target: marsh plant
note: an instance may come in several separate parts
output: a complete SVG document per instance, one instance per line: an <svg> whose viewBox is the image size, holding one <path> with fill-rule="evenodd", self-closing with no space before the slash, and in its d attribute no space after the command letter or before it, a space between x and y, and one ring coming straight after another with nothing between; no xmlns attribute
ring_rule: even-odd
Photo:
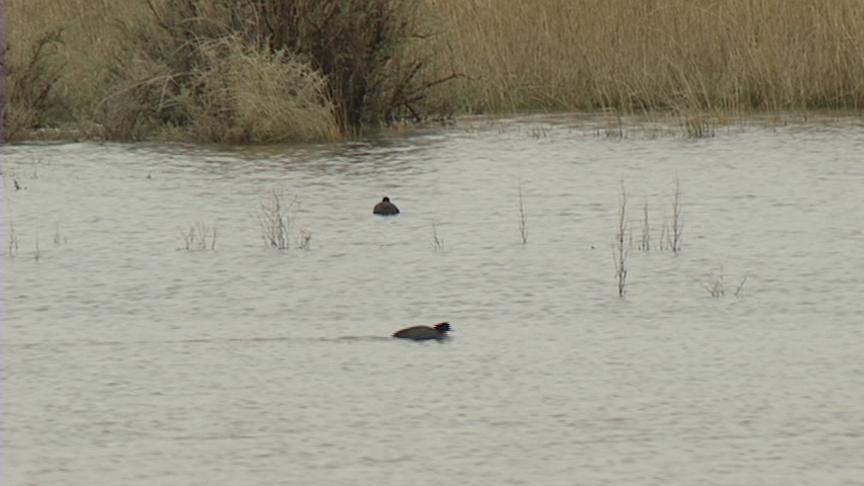
<svg viewBox="0 0 864 486"><path fill-rule="evenodd" d="M549 137L550 132L548 128L542 127L533 127L529 129L528 133L531 138L538 139L544 139Z"/></svg>
<svg viewBox="0 0 864 486"><path fill-rule="evenodd" d="M35 238L34 261L38 263L40 261L41 257L41 251L39 241L39 234L38 229L35 236Z"/></svg>
<svg viewBox="0 0 864 486"><path fill-rule="evenodd" d="M208 250L215 251L217 236L217 231L215 227L211 227L200 221L196 221L188 226L185 230L181 230L181 234L184 244L184 250L189 251L203 251Z"/></svg>
<svg viewBox="0 0 864 486"><path fill-rule="evenodd" d="M699 282L702 287L711 297L716 298L724 297L727 293L725 281L725 275L722 264L717 270L710 273L699 280ZM732 295L737 298L741 296L746 282L749 275L745 275L739 282L735 288Z"/></svg>
<svg viewBox="0 0 864 486"><path fill-rule="evenodd" d="M292 211L297 203L297 199L296 195L286 206L283 200L283 195L275 190L273 190L268 198L262 201L260 206L259 221L262 232L262 236L266 245L272 248L283 250L291 247L291 239L290 232L292 224Z"/></svg>
<svg viewBox="0 0 864 486"><path fill-rule="evenodd" d="M657 113L694 114L682 129L691 136L709 136L714 130L699 114L858 109L864 105L864 63L860 62L864 40L864 2L857 0L650 0L538 0L534 1L396 0L5 0L7 44L5 65L7 106L5 128L11 139L26 135L24 131L68 122L116 137L157 136L164 131L252 140L329 137L341 129L447 112L447 107L471 114L508 111L579 111L636 114ZM626 132L611 123L607 135L621 138Z"/></svg>
<svg viewBox="0 0 864 486"><path fill-rule="evenodd" d="M681 122L684 135L688 138L709 138L715 136L715 125L712 120L705 116L690 116L684 115Z"/></svg>
<svg viewBox="0 0 864 486"><path fill-rule="evenodd" d="M667 110L682 110L694 112L836 108L843 106L854 109L864 105L864 64L858 62L864 42L864 1L848 0L790 2L786 0L674 0L652 1L614 0L555 0L479 2L440 0L433 2L450 27L452 48L445 53L465 76L453 83L462 104L472 111L544 109L609 110L614 112L637 113ZM707 136L714 130L698 119L691 126L694 135ZM579 63L567 63L567 59L580 59Z"/></svg>
<svg viewBox="0 0 864 486"><path fill-rule="evenodd" d="M684 225L681 206L681 200L680 181L676 175L675 184L675 191L673 197L671 220L671 232L666 234L669 238L669 246L672 252L677 254L681 251L681 247Z"/></svg>
<svg viewBox="0 0 864 486"><path fill-rule="evenodd" d="M297 237L297 248L303 250L307 250L311 248L312 234L311 232L305 229L301 229Z"/></svg>
<svg viewBox="0 0 864 486"><path fill-rule="evenodd" d="M650 232L651 230L649 220L648 203L646 199L643 206L643 214L642 227L641 238L639 244L639 250L645 253L649 253L651 250Z"/></svg>
<svg viewBox="0 0 864 486"><path fill-rule="evenodd" d="M437 224L433 222L432 226L432 230L433 242L432 240L433 248L437 251L444 249L444 240L440 236L437 228Z"/></svg>
<svg viewBox="0 0 864 486"><path fill-rule="evenodd" d="M19 245L18 238L15 232L15 228L14 223L10 223L9 227L8 244L7 249L9 257L14 257L18 253Z"/></svg>
<svg viewBox="0 0 864 486"><path fill-rule="evenodd" d="M299 203L298 197L294 196L286 205L283 193L273 190L268 198L264 199L261 203L258 217L264 242L268 247L281 250L287 250L292 248L292 239L295 249L307 250L311 248L312 233L305 229L300 229L295 236L294 229Z"/></svg>
<svg viewBox="0 0 864 486"><path fill-rule="evenodd" d="M614 120L607 120L605 130L605 136L608 138L619 139L625 139L625 134L622 117L620 114L616 114Z"/></svg>
<svg viewBox="0 0 864 486"><path fill-rule="evenodd" d="M613 260L616 272L615 273L619 298L624 296L628 271L627 270L627 259L629 255L629 247L627 235L628 231L626 216L627 196L623 184L622 185L619 200L619 211L618 226L613 247Z"/></svg>
<svg viewBox="0 0 864 486"><path fill-rule="evenodd" d="M684 225L681 198L680 183L678 178L676 177L670 217L670 220L665 220L661 230L660 241L660 249L671 251L676 255L680 253L681 249Z"/></svg>
<svg viewBox="0 0 864 486"><path fill-rule="evenodd" d="M147 0L145 14L125 20L113 69L108 70L105 83L111 91L98 105L97 116L113 138L139 138L167 128L197 140L224 142L254 142L328 140L355 133L365 126L391 123L406 118L417 120L438 115L440 110L427 101L432 88L456 76L450 74L437 77L430 69L437 64L435 50L428 46L436 38L427 16L421 15L426 3L416 0L261 0L233 2L222 0Z"/></svg>
<svg viewBox="0 0 864 486"><path fill-rule="evenodd" d="M527 232L528 217L526 208L524 202L522 186L520 185L518 189L518 200L519 222L519 229L521 240L523 245L527 245L528 239L528 230Z"/></svg>
<svg viewBox="0 0 864 486"><path fill-rule="evenodd" d="M64 235L61 235L59 222L55 224L55 231L53 237L53 242L55 246L59 246L62 244L68 243L68 237Z"/></svg>

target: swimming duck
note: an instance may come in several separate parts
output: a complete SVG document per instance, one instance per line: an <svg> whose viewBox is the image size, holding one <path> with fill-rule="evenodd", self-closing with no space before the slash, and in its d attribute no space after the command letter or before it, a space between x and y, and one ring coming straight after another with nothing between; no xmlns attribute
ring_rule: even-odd
<svg viewBox="0 0 864 486"><path fill-rule="evenodd" d="M385 196L382 201L376 204L373 209L373 214L380 215L396 215L400 213L400 212L397 206L391 202L389 197Z"/></svg>
<svg viewBox="0 0 864 486"><path fill-rule="evenodd" d="M451 330L450 324L447 322L442 322L433 326L415 326L402 329L394 333L392 336L396 338L400 338L409 339L417 341L430 340L443 340L447 338L447 332Z"/></svg>

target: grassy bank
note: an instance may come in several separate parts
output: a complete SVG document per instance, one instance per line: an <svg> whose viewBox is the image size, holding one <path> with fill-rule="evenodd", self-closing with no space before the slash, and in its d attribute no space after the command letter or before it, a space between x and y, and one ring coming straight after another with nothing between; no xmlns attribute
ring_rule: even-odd
<svg viewBox="0 0 864 486"><path fill-rule="evenodd" d="M588 110L601 107L625 110L718 110L861 109L864 103L864 2L853 0L548 0L533 2L514 0L434 0L438 12L445 16L453 62L467 77L452 89L463 110Z"/></svg>
<svg viewBox="0 0 864 486"><path fill-rule="evenodd" d="M519 0L260 0L232 3L219 0L153 0L152 9L146 1L66 0L6 0L7 40L6 83L6 133L12 139L32 136L34 128L72 126L86 135L119 138L163 137L218 141L326 140L399 119L421 119L455 113L612 109L620 111L740 112L825 109L860 110L864 105L864 2L857 0L539 0L530 3Z"/></svg>

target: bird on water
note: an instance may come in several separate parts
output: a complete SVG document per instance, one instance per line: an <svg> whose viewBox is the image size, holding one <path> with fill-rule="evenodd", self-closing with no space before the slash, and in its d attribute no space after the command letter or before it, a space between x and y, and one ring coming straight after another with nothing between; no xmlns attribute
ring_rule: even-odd
<svg viewBox="0 0 864 486"><path fill-rule="evenodd" d="M395 204L391 202L389 197L385 196L382 201L376 204L373 209L373 214L380 215L396 215L400 213L399 209Z"/></svg>
<svg viewBox="0 0 864 486"><path fill-rule="evenodd" d="M408 339L417 341L434 340L445 340L448 336L447 334L451 329L449 322L441 322L431 327L422 325L405 328L395 332L392 336L396 338Z"/></svg>

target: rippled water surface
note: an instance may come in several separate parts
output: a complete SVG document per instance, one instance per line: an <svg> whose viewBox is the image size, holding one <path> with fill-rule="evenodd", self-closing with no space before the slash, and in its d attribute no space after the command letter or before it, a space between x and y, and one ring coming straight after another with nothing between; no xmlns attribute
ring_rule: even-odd
<svg viewBox="0 0 864 486"><path fill-rule="evenodd" d="M600 121L564 117L464 121L458 125L330 146L240 148L88 143L3 146L3 184L0 433L0 482L5 485L213 485L504 485L814 485L864 484L864 197L864 128L858 121L829 119L787 124L753 122L718 128L713 138L688 139L674 126L634 125L619 139ZM292 217L290 250L269 249L262 240L261 212L276 190ZM612 253L622 185L627 196L628 243L626 297L618 298ZM451 321L454 337L445 343L414 343L388 338L400 326ZM684 238L680 254L662 249L664 226L670 227L676 177L679 181ZM187 251L184 236L194 224L207 226L209 250ZM370 209L385 194L403 209L397 218L374 217ZM640 251L646 206L651 252ZM520 236L520 190L526 215L527 245Z"/></svg>

